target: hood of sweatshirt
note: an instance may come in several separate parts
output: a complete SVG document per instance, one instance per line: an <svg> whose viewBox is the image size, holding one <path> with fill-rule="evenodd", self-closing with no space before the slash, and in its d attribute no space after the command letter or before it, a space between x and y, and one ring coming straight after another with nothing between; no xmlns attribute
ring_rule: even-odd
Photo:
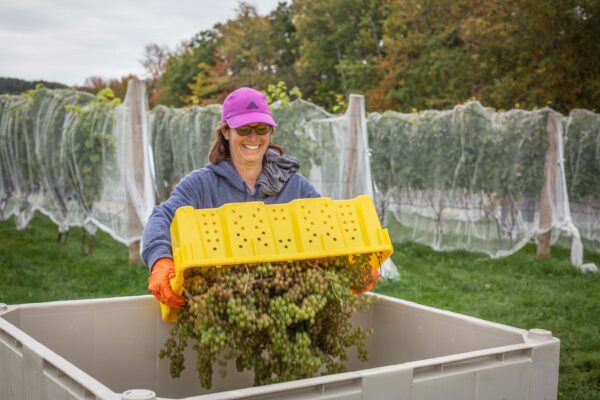
<svg viewBox="0 0 600 400"><path fill-rule="evenodd" d="M247 187L244 182L235 169L233 165L230 160L225 160L215 164L208 164L207 167L212 171L219 177L228 183L233 189L242 193L247 192Z"/></svg>

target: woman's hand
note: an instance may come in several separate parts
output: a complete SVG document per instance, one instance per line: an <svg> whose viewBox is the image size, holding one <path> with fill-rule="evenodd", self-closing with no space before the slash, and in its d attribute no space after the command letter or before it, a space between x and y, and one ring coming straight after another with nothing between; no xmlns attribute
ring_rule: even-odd
<svg viewBox="0 0 600 400"><path fill-rule="evenodd" d="M183 297L175 294L170 286L170 279L175 276L174 264L172 259L168 258L161 258L155 262L152 268L150 276L148 280L149 285L148 289L161 303L171 307L177 308L182 306L184 303Z"/></svg>

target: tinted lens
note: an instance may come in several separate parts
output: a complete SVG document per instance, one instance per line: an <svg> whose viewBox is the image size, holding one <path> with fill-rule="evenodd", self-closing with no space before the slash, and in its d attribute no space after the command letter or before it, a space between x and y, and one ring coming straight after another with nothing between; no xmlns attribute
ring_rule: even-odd
<svg viewBox="0 0 600 400"><path fill-rule="evenodd" d="M267 134L270 130L270 126L266 125L259 125L254 128L257 134L259 135L263 135Z"/></svg>
<svg viewBox="0 0 600 400"><path fill-rule="evenodd" d="M236 132L241 136L246 136L250 134L250 132L254 129L251 127L246 126L242 127L236 128Z"/></svg>
<svg viewBox="0 0 600 400"><path fill-rule="evenodd" d="M252 131L253 130L259 135L264 135L270 132L271 127L267 125L258 125L254 127L250 126L245 126L237 128L236 127L236 132L241 136L245 136L249 135Z"/></svg>

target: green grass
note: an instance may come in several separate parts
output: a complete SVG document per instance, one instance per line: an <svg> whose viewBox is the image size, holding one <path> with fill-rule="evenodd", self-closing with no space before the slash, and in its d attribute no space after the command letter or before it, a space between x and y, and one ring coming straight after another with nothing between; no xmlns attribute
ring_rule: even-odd
<svg viewBox="0 0 600 400"><path fill-rule="evenodd" d="M568 249L553 248L552 260L542 262L535 259L535 248L532 244L511 257L495 260L482 255L463 252L434 252L428 247L410 243L397 244L393 258L401 271L401 280L397 282L380 282L374 291L416 302L526 329L539 328L550 330L561 340L561 353L559 399L600 399L600 274L581 274L570 264ZM67 243L56 243L56 226L44 216L36 215L27 230L15 231L13 220L0 222L0 302L11 304L58 300L121 296L147 294L147 269L142 266L128 265L128 248L115 242L106 234L98 231L94 253L90 256L81 256L81 229L72 229ZM585 260L600 265L600 255L586 254Z"/></svg>
<svg viewBox="0 0 600 400"><path fill-rule="evenodd" d="M57 227L45 216L36 213L31 223L26 229L17 232L13 218L0 223L0 303L13 304L48 301L121 296L146 294L148 270L145 266L128 264L128 248L114 240L104 232L98 232L95 241L95 248L91 256L82 256L81 243L82 229L72 228L66 242L57 243Z"/></svg>

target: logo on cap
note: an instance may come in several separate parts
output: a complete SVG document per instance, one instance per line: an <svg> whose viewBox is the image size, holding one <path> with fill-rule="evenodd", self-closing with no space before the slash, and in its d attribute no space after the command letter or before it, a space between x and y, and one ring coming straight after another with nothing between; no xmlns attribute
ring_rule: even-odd
<svg viewBox="0 0 600 400"><path fill-rule="evenodd" d="M247 109L258 109L259 107L252 101L251 101L246 108Z"/></svg>

